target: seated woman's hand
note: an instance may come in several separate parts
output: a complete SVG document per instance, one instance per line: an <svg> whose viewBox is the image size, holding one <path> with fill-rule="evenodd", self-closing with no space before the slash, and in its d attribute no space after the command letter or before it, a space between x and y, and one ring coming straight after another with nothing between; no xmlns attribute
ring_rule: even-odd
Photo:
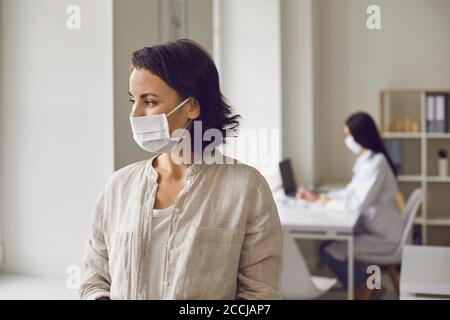
<svg viewBox="0 0 450 320"><path fill-rule="evenodd" d="M326 205L329 202L330 198L329 200L328 196L321 194L317 200L316 202L322 205Z"/></svg>
<svg viewBox="0 0 450 320"><path fill-rule="evenodd" d="M297 197L301 199L306 201L313 202L317 201L319 199L319 195L316 194L310 191L303 187L300 187L297 192Z"/></svg>

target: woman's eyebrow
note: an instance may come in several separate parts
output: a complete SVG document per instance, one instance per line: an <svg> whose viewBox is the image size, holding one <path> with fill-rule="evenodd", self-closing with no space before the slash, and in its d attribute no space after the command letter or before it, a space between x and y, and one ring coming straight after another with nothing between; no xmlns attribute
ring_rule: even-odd
<svg viewBox="0 0 450 320"><path fill-rule="evenodd" d="M158 95L154 93L150 92L148 92L140 95L140 99L143 99L147 97L148 96L158 97ZM128 94L132 97L133 97L133 96L129 90Z"/></svg>

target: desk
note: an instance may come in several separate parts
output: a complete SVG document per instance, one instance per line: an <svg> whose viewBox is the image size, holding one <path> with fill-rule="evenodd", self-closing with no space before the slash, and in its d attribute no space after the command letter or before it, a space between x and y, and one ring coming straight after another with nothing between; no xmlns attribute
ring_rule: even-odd
<svg viewBox="0 0 450 320"><path fill-rule="evenodd" d="M306 205L305 203L292 199L287 198L283 195L274 195L282 225L285 232L290 232L293 237L297 239L337 240L343 241L347 241L348 247L348 299L352 301L354 293L354 275L353 277L354 269L354 238L353 233L358 217L358 212L333 212L326 210L321 205Z"/></svg>
<svg viewBox="0 0 450 320"><path fill-rule="evenodd" d="M402 267L400 281L400 299L450 299L450 247L418 246L405 246L403 250L402 259Z"/></svg>

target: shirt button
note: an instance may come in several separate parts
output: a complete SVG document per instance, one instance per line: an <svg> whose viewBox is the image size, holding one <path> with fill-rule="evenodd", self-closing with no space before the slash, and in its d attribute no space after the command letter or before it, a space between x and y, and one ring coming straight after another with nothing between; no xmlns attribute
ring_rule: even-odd
<svg viewBox="0 0 450 320"><path fill-rule="evenodd" d="M175 213L178 214L182 211L178 208L175 208Z"/></svg>
<svg viewBox="0 0 450 320"><path fill-rule="evenodd" d="M167 287L171 284L170 283L169 281L165 281L164 284L165 287Z"/></svg>

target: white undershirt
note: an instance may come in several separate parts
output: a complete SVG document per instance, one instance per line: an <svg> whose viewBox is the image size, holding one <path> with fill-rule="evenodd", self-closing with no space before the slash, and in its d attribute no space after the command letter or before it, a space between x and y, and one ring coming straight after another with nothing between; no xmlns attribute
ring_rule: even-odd
<svg viewBox="0 0 450 320"><path fill-rule="evenodd" d="M149 279L150 283L150 294L149 299L154 300L161 300L162 298L163 283L166 248L169 232L170 217L174 207L173 205L164 209L153 209L152 220L150 259L150 275Z"/></svg>

